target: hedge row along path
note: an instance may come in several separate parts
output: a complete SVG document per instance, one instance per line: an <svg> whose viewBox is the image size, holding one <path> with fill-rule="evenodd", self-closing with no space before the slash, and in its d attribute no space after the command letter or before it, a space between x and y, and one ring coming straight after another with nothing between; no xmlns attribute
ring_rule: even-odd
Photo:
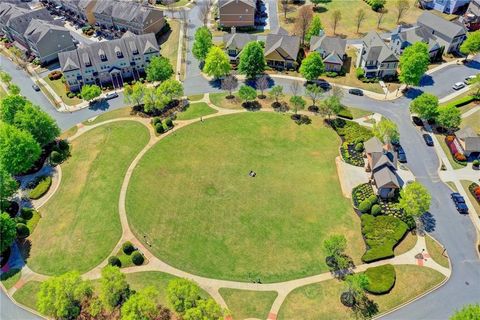
<svg viewBox="0 0 480 320"><path fill-rule="evenodd" d="M270 309L269 319L275 319L280 307L287 296L294 289L307 285L333 279L332 273L328 272L303 278L282 282L262 284L213 279L195 275L170 266L152 254L144 244L136 238L132 232L128 223L125 203L127 190L133 171L144 154L159 141L178 130L191 124L200 121L200 118L182 121L177 121L174 128L161 136L156 136L149 119L129 117L123 117L102 122L89 126L80 124L77 133L69 139L73 140L93 129L106 124L121 121L138 121L148 128L150 135L149 142L137 155L131 163L124 177L119 198L119 213L122 230L121 238L113 249L110 255L115 255L120 249L124 242L131 241L145 256L149 262L145 265L120 269L126 274L147 271L158 271L189 279L195 282L208 293L224 308L228 307L219 292L219 288L228 288L242 290L265 291L276 291L278 295ZM425 237L418 237L416 245L409 251L393 258L356 266L354 272L362 272L371 267L388 264L397 265L416 265L434 269L449 278L451 270L440 265L433 260L426 251ZM12 295L28 281L44 281L50 277L37 273L25 266L22 270L20 280L9 290L7 294ZM203 117L205 119L243 112L247 110L235 110L219 108L211 103L207 93L200 102L204 102L219 112ZM108 258L94 268L82 275L84 279L94 280L100 278L102 268L108 264ZM263 109L259 112L273 112L273 109ZM417 259L419 253L423 253L423 258Z"/></svg>

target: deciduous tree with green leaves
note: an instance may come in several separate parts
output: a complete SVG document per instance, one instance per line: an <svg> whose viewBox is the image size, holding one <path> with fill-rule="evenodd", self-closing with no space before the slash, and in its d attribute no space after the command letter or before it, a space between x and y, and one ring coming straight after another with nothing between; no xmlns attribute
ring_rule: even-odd
<svg viewBox="0 0 480 320"><path fill-rule="evenodd" d="M174 279L168 282L167 289L167 294L168 300L170 304L176 312L182 315L189 309L194 308L196 305L197 300L199 300L200 296L200 290L198 286L194 283L186 279Z"/></svg>
<svg viewBox="0 0 480 320"><path fill-rule="evenodd" d="M396 124L392 121L386 118L382 118L379 122L374 124L373 128L373 132L375 136L383 142L386 143L391 143L389 142L398 143L399 141L400 135Z"/></svg>
<svg viewBox="0 0 480 320"><path fill-rule="evenodd" d="M241 51L239 63L238 68L239 73L246 75L247 78L253 78L260 74L264 72L266 65L263 49L262 45L257 41L252 41L247 44Z"/></svg>
<svg viewBox="0 0 480 320"><path fill-rule="evenodd" d="M130 294L130 289L128 283L127 283L125 274L121 273L119 267L108 265L102 269L101 274L99 292L99 298L103 305L105 309L111 311L116 307L120 305L127 300Z"/></svg>
<svg viewBox="0 0 480 320"><path fill-rule="evenodd" d="M0 71L0 81L4 82L7 86L9 85L12 79L11 75L4 71Z"/></svg>
<svg viewBox="0 0 480 320"><path fill-rule="evenodd" d="M16 113L22 110L28 101L24 97L16 95L9 95L4 98L0 100L0 120L5 122L9 124L13 124Z"/></svg>
<svg viewBox="0 0 480 320"><path fill-rule="evenodd" d="M0 210L1 210L3 202L4 201L15 193L19 186L18 182L16 181L10 173L8 173L6 169L0 163Z"/></svg>
<svg viewBox="0 0 480 320"><path fill-rule="evenodd" d="M326 256L334 256L343 255L347 247L347 241L344 235L340 235L336 234L337 235L332 235L323 241L324 253L325 251Z"/></svg>
<svg viewBox="0 0 480 320"><path fill-rule="evenodd" d="M311 52L302 62L299 70L303 77L308 80L314 80L318 78L325 70L324 64L320 54L317 52Z"/></svg>
<svg viewBox="0 0 480 320"><path fill-rule="evenodd" d="M421 118L427 120L432 120L436 118L438 114L438 106L439 102L438 98L434 95L429 93L423 93L417 97L411 102L410 107L410 111L417 114Z"/></svg>
<svg viewBox="0 0 480 320"><path fill-rule="evenodd" d="M157 89L157 93L166 97L169 102L175 99L182 97L184 93L183 86L179 81L172 79L171 79L164 81Z"/></svg>
<svg viewBox="0 0 480 320"><path fill-rule="evenodd" d="M192 52L195 57L201 62L205 61L205 60L210 49L213 46L212 35L210 31L207 27L201 27L196 30L194 38L194 43L192 48Z"/></svg>
<svg viewBox="0 0 480 320"><path fill-rule="evenodd" d="M246 85L242 85L239 90L239 94L238 92L240 99L241 99L246 102L252 101L256 99L256 90L250 86Z"/></svg>
<svg viewBox="0 0 480 320"><path fill-rule="evenodd" d="M324 91L321 87L316 84L308 84L306 88L306 94L311 98L313 106L316 106L316 102L323 96Z"/></svg>
<svg viewBox="0 0 480 320"><path fill-rule="evenodd" d="M138 106L142 104L146 90L146 86L142 83L141 82L137 82L133 85L128 85L128 84L124 86L124 99L125 103L133 104L134 106Z"/></svg>
<svg viewBox="0 0 480 320"><path fill-rule="evenodd" d="M216 46L210 47L210 49L205 60L205 64L203 70L207 75L217 78L228 75L231 71L231 67L229 59L226 53L220 48Z"/></svg>
<svg viewBox="0 0 480 320"><path fill-rule="evenodd" d="M321 30L322 32L323 28L319 15L315 15L312 20L306 34L305 39L306 42L310 43L311 38L314 36L319 36Z"/></svg>
<svg viewBox="0 0 480 320"><path fill-rule="evenodd" d="M474 55L479 52L480 52L480 30L479 30L467 34L467 36L466 40L462 43L460 47L460 51L464 54L469 55Z"/></svg>
<svg viewBox="0 0 480 320"><path fill-rule="evenodd" d="M1 213L0 216L0 253L2 253L12 245L16 238L17 234L16 228L16 224L15 220L10 217L7 213Z"/></svg>
<svg viewBox="0 0 480 320"><path fill-rule="evenodd" d="M157 305L157 301L159 297L159 292L152 286L150 286L145 288L130 296L128 300L124 303L121 309L121 320L136 320L157 319L161 312L163 308Z"/></svg>
<svg viewBox="0 0 480 320"><path fill-rule="evenodd" d="M169 59L165 57L155 56L151 60L146 69L146 76L147 80L151 82L156 81L160 81L160 82L164 81L168 79L173 75L174 71Z"/></svg>
<svg viewBox="0 0 480 320"><path fill-rule="evenodd" d="M20 94L20 90L21 91L19 86L15 84L10 84L8 87L9 93L13 95L17 95Z"/></svg>
<svg viewBox="0 0 480 320"><path fill-rule="evenodd" d="M399 206L403 209L404 213L413 217L417 221L424 213L428 211L431 203L431 196L426 188L420 183L415 181L409 184L405 185L402 189L400 193Z"/></svg>
<svg viewBox="0 0 480 320"><path fill-rule="evenodd" d="M476 320L480 319L480 304L476 303L478 304L470 304L466 305L461 309L455 312L450 318L450 320Z"/></svg>
<svg viewBox="0 0 480 320"><path fill-rule="evenodd" d="M445 105L438 107L438 114L436 118L436 121L438 125L450 131L451 131L460 126L462 118L461 117L461 111L454 105L450 105Z"/></svg>
<svg viewBox="0 0 480 320"><path fill-rule="evenodd" d="M293 105L294 113L297 114L299 109L300 110L301 110L305 108L306 102L301 96L295 95L290 98L290 103Z"/></svg>
<svg viewBox="0 0 480 320"><path fill-rule="evenodd" d="M210 298L211 299L202 299L198 300L195 307L187 310L183 316L183 320L202 320L206 319L211 320L218 320L223 319L224 314L222 309L214 300Z"/></svg>
<svg viewBox="0 0 480 320"><path fill-rule="evenodd" d="M365 291L368 286L370 281L367 275L363 273L357 273L359 274L347 275L345 279L346 291L348 293L353 297L355 302L358 303L365 297Z"/></svg>
<svg viewBox="0 0 480 320"><path fill-rule="evenodd" d="M91 104L92 100L93 100L101 95L101 89L98 85L92 84L94 85L90 85L86 84L88 85L84 85L81 90L81 95L82 99L89 101Z"/></svg>
<svg viewBox="0 0 480 320"><path fill-rule="evenodd" d="M427 70L430 62L430 58L427 44L421 42L417 42L412 45L407 47L403 52L400 57L399 68L400 72L399 75L399 80L403 83L407 85L419 85L420 81L424 74Z"/></svg>
<svg viewBox="0 0 480 320"><path fill-rule="evenodd" d="M275 100L276 103L279 103L279 100L284 96L283 91L283 87L280 85L274 85L269 92L269 94L270 98Z"/></svg>
<svg viewBox="0 0 480 320"><path fill-rule="evenodd" d="M30 133L40 145L43 147L52 142L59 136L60 130L56 122L52 117L37 106L27 103L22 109L15 114L14 125L18 128Z"/></svg>

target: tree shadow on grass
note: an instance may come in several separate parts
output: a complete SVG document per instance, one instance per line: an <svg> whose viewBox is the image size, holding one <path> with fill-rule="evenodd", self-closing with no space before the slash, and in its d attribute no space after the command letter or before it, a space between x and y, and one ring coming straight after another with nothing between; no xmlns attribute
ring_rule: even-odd
<svg viewBox="0 0 480 320"><path fill-rule="evenodd" d="M375 315L378 313L378 304L366 296L364 296L361 301L357 302L353 308L352 309L355 315L355 318L360 319L370 319Z"/></svg>

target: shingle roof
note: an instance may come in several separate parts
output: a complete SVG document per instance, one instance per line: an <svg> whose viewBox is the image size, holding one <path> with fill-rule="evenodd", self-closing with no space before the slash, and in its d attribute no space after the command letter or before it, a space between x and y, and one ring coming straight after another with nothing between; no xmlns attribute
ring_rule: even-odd
<svg viewBox="0 0 480 320"><path fill-rule="evenodd" d="M47 21L53 21L53 18L45 7L37 10L33 10L14 6L13 8L3 15L0 12L1 21L9 27L19 33L24 34L27 29L29 24L32 19L37 19Z"/></svg>
<svg viewBox="0 0 480 320"><path fill-rule="evenodd" d="M476 136L478 137L467 137L465 140L465 151L468 152L480 152L480 137Z"/></svg>
<svg viewBox="0 0 480 320"><path fill-rule="evenodd" d="M231 34L225 34L223 37L223 41L226 49L232 45L241 50L244 46L250 42L255 41L256 41L256 36L244 33L235 33Z"/></svg>
<svg viewBox="0 0 480 320"><path fill-rule="evenodd" d="M478 137L477 133L475 131L472 127L468 126L455 132L455 136L458 138L463 140L469 137Z"/></svg>
<svg viewBox="0 0 480 320"><path fill-rule="evenodd" d="M376 32L370 32L363 38L363 42L365 51L363 54L363 61L377 61L381 63L385 61L398 61L397 57L391 49L390 49Z"/></svg>
<svg viewBox="0 0 480 320"><path fill-rule="evenodd" d="M219 0L219 4L218 7L220 8L228 4L241 2L246 4L254 8L256 7L255 2L255 0Z"/></svg>
<svg viewBox="0 0 480 320"><path fill-rule="evenodd" d="M296 60L299 52L300 46L300 38L296 36L283 35L279 34L268 34L266 38L265 47L264 51L266 56L270 54L276 50L280 49L288 55L290 59Z"/></svg>
<svg viewBox="0 0 480 320"><path fill-rule="evenodd" d="M383 144L377 137L373 137L368 140L364 142L364 148L366 153L371 153L378 152L383 153Z"/></svg>
<svg viewBox="0 0 480 320"><path fill-rule="evenodd" d="M423 26L417 26L419 27L409 29L404 31L400 31L399 35L402 40L411 44L418 42L424 42L428 44L429 51L439 48L441 48L437 40L437 37L430 32L429 32L427 28Z"/></svg>
<svg viewBox="0 0 480 320"><path fill-rule="evenodd" d="M33 19L30 23L24 34L24 36L33 42L37 42L41 40L47 33L56 31L67 32L69 31L66 28L43 21L44 20Z"/></svg>
<svg viewBox="0 0 480 320"><path fill-rule="evenodd" d="M463 26L460 25L447 20L429 12L425 12L418 18L417 23L424 25L427 27L452 39L457 36L461 34L465 34L465 30Z"/></svg>
<svg viewBox="0 0 480 320"><path fill-rule="evenodd" d="M289 35L288 31L285 29L279 26L275 27L277 28L271 30L271 34L284 35Z"/></svg>
<svg viewBox="0 0 480 320"><path fill-rule="evenodd" d="M103 0L98 2L94 9L93 8L94 13L110 16L115 19L117 19L129 22L146 23L152 15L163 17L163 11L153 7L144 5L139 3L123 1Z"/></svg>
<svg viewBox="0 0 480 320"><path fill-rule="evenodd" d="M313 51L320 51L325 62L340 64L342 64L345 53L346 44L346 40L338 37L329 37L325 35L321 36L312 36L310 43L310 49Z"/></svg>
<svg viewBox="0 0 480 320"><path fill-rule="evenodd" d="M377 188L379 188L387 186L393 186L400 187L400 183L396 174L390 167L386 166L383 167L383 168L373 173L373 177L375 181Z"/></svg>

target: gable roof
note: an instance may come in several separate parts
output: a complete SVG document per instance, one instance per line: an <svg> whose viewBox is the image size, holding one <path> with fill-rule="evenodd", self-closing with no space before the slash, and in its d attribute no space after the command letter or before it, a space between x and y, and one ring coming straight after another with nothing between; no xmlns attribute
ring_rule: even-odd
<svg viewBox="0 0 480 320"><path fill-rule="evenodd" d="M271 34L284 35L289 35L288 31L280 26L275 27L277 28L271 30Z"/></svg>
<svg viewBox="0 0 480 320"><path fill-rule="evenodd" d="M244 46L250 42L255 41L256 41L256 36L244 33L228 33L230 34L225 34L223 37L223 41L225 45L225 49L233 45L236 48L241 50Z"/></svg>
<svg viewBox="0 0 480 320"><path fill-rule="evenodd" d="M20 34L24 34L30 23L31 19L37 19L47 21L53 21L53 18L50 14L46 8L42 8L35 10L21 6L6 3L2 3L0 6L0 22L5 25L14 30Z"/></svg>
<svg viewBox="0 0 480 320"><path fill-rule="evenodd" d="M476 137L467 137L465 140L465 148L464 148L466 152L480 152L480 137L478 136Z"/></svg>
<svg viewBox="0 0 480 320"><path fill-rule="evenodd" d="M339 37L331 37L325 35L321 36L312 36L310 43L310 49L313 51L320 51L321 54L324 61L325 62L336 64L343 64L343 60L344 58L347 41Z"/></svg>
<svg viewBox="0 0 480 320"><path fill-rule="evenodd" d="M455 132L455 136L460 139L463 140L470 137L478 137L477 133L475 131L472 127L468 126Z"/></svg>
<svg viewBox="0 0 480 320"><path fill-rule="evenodd" d="M362 57L364 61L377 61L381 63L385 61L399 61L397 56L394 53L385 43L378 34L377 32L369 32L363 39L363 50Z"/></svg>
<svg viewBox="0 0 480 320"><path fill-rule="evenodd" d="M417 27L398 32L398 35L402 41L411 44L418 42L423 42L428 44L429 51L431 51L440 48L440 46L438 42L438 38L434 35L424 26L417 26Z"/></svg>
<svg viewBox="0 0 480 320"><path fill-rule="evenodd" d="M457 36L466 33L464 27L460 25L447 20L442 18L441 17L429 12L425 12L418 18L417 23L425 26L430 29L436 32L444 35L452 39Z"/></svg>
<svg viewBox="0 0 480 320"><path fill-rule="evenodd" d="M293 60L297 59L300 47L300 38L296 36L292 36L279 34L268 34L266 38L264 53L265 57L275 51L279 52L283 58L287 59L288 58ZM284 56L283 52L284 53L289 56Z"/></svg>
<svg viewBox="0 0 480 320"><path fill-rule="evenodd" d="M49 33L58 32L65 32L70 33L66 28L43 21L37 19L33 19L30 23L24 34L26 38L35 43L41 41L43 37Z"/></svg>
<svg viewBox="0 0 480 320"><path fill-rule="evenodd" d="M390 167L386 166L384 166L384 167L377 171L373 173L374 180L377 187L377 188L388 187L398 188L400 187L400 183L396 174Z"/></svg>
<svg viewBox="0 0 480 320"><path fill-rule="evenodd" d="M248 5L254 8L256 7L255 0L219 0L219 4L218 7L221 8L227 5L235 3L239 3L240 2Z"/></svg>
<svg viewBox="0 0 480 320"><path fill-rule="evenodd" d="M374 153L378 152L379 153L383 153L384 148L383 147L383 143L375 136L364 142L364 149L366 153Z"/></svg>

